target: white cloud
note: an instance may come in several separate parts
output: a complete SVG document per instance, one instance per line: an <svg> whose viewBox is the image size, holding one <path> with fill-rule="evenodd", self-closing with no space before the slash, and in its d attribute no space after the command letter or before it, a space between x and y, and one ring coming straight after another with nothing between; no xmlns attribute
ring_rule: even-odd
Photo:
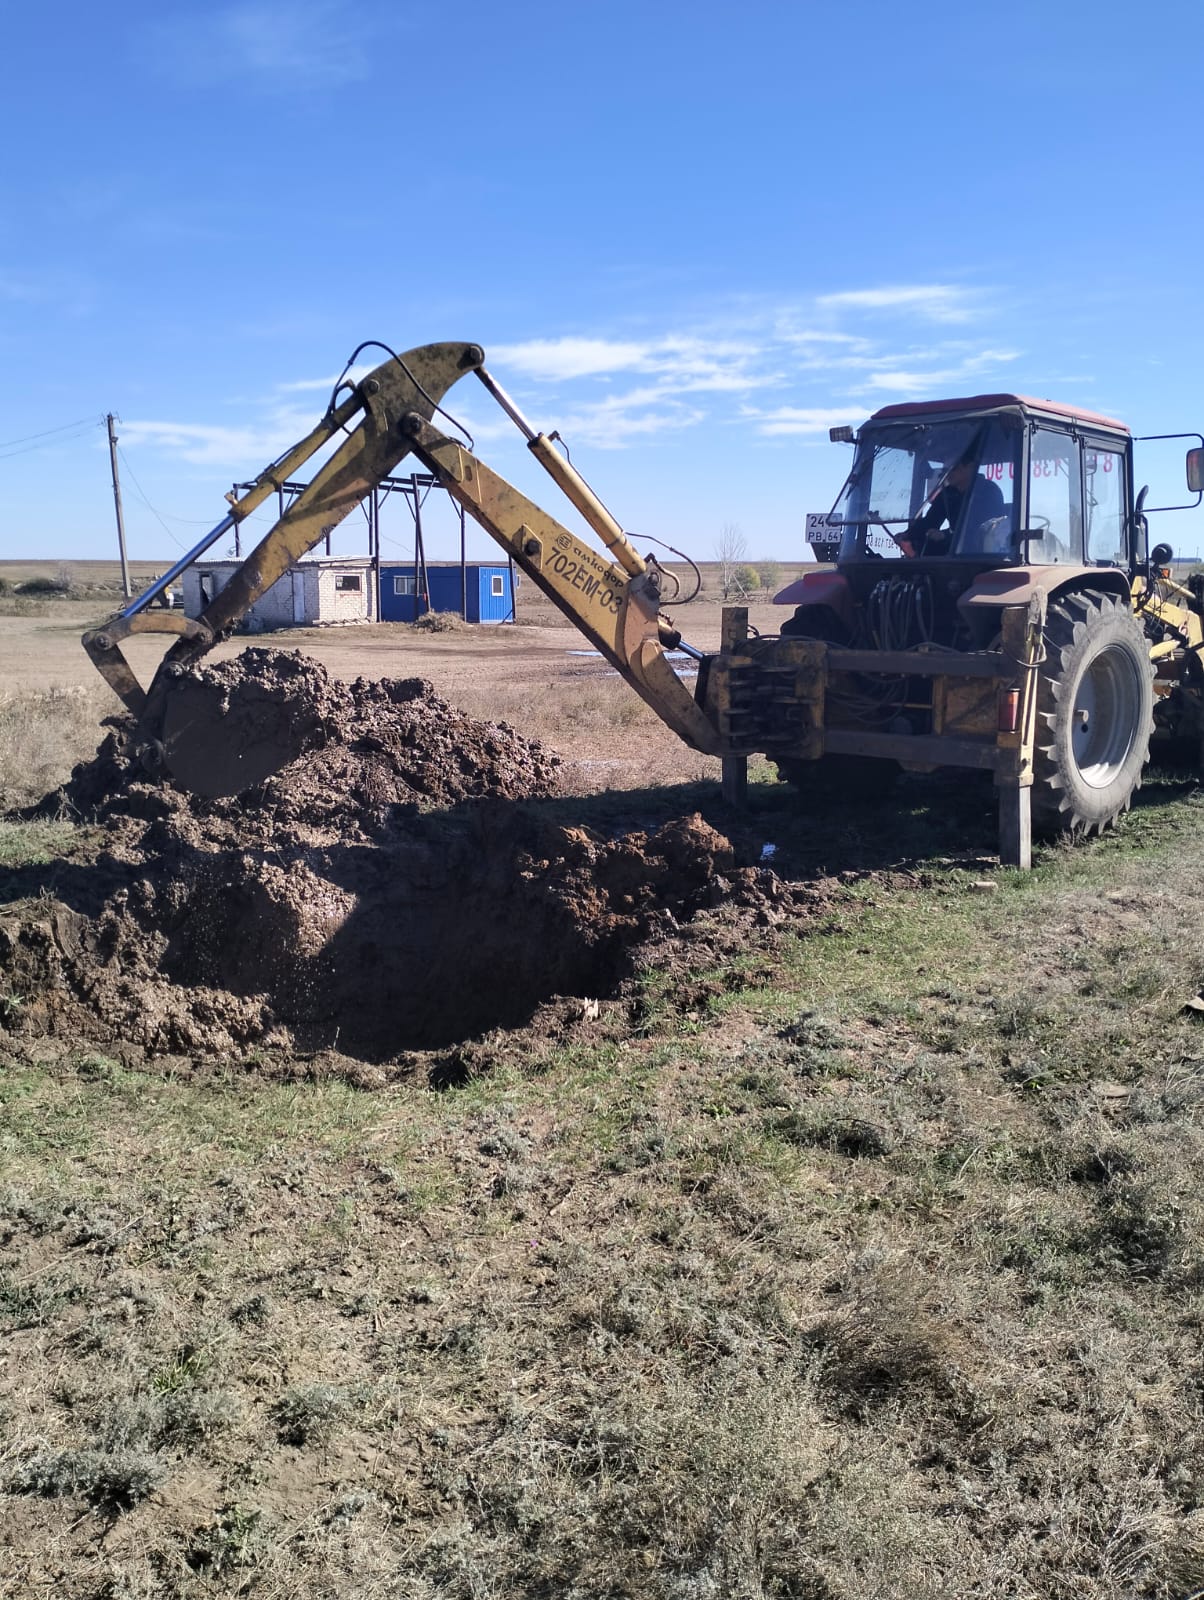
<svg viewBox="0 0 1204 1600"><path fill-rule="evenodd" d="M276 393L294 393L324 391L329 395L340 376L338 372L331 372L328 376L295 380L283 382L276 385ZM356 383L374 369L367 365L356 365L343 375L345 382Z"/></svg>
<svg viewBox="0 0 1204 1600"><path fill-rule="evenodd" d="M862 336L839 332L810 329L796 329L786 326L775 329L776 336L789 346L834 345L867 348L869 342Z"/></svg>
<svg viewBox="0 0 1204 1600"><path fill-rule="evenodd" d="M489 367L515 370L540 383L563 383L584 379L608 378L621 373L637 373L655 378L663 393L682 393L694 390L732 390L756 387L775 380L774 375L757 372L756 363L763 353L760 344L744 340L709 340L697 335L669 335L659 339L642 341L571 337L492 347L488 353Z"/></svg>
<svg viewBox="0 0 1204 1600"><path fill-rule="evenodd" d="M645 386L620 395L611 395L596 403L579 405L555 425L571 447L580 444L605 449L618 449L637 438L683 430L704 421L706 414L702 409L677 400L656 386Z"/></svg>
<svg viewBox="0 0 1204 1600"><path fill-rule="evenodd" d="M1017 360L1020 352L1003 350L987 350L967 358L958 364L928 371L916 370L889 370L872 373L866 381L870 389L913 395L927 394L936 388L944 388L972 379L978 379L983 373Z"/></svg>
<svg viewBox="0 0 1204 1600"><path fill-rule="evenodd" d="M122 444L127 448L152 447L193 463L219 464L232 471L254 475L312 428L314 419L308 415L302 417L295 413L280 412L261 423L240 427L152 420L123 420L121 430Z"/></svg>
<svg viewBox="0 0 1204 1600"><path fill-rule="evenodd" d="M977 297L972 291L953 285L901 285L837 292L819 296L816 305L825 310L911 311L931 321L950 323L969 321L977 308Z"/></svg>
<svg viewBox="0 0 1204 1600"><path fill-rule="evenodd" d="M647 358L651 346L642 343L583 338L566 337L552 340L535 340L517 344L492 347L487 353L489 364L516 370L535 380L557 382L638 369Z"/></svg>
<svg viewBox="0 0 1204 1600"><path fill-rule="evenodd" d="M859 333L844 333L818 328L796 328L787 323L774 327L770 336L781 348L793 367L808 371L822 371L843 366L861 366L874 358L874 342Z"/></svg>
<svg viewBox="0 0 1204 1600"><path fill-rule="evenodd" d="M845 291L819 298L818 307L837 325L816 328L817 307L740 307L728 317L637 338L585 333L499 344L486 351L490 368L515 395L535 426L559 431L569 443L612 449L706 424L735 439L741 431L768 439L821 437L832 426L859 422L887 396L904 398L1004 386L994 375L1018 359L1018 351L970 343L964 336L914 340L899 335L916 316L949 321L964 291L948 284ZM247 474L311 430L338 374L284 379L257 401L238 399L245 427L153 421L125 425L132 441L200 463L223 463L226 471ZM446 402L452 414L473 413L472 431L487 458L492 441L510 435L511 424L473 384ZM875 338L840 326L842 315L856 327L858 310L865 307L894 312ZM357 364L351 379L362 377L374 363Z"/></svg>

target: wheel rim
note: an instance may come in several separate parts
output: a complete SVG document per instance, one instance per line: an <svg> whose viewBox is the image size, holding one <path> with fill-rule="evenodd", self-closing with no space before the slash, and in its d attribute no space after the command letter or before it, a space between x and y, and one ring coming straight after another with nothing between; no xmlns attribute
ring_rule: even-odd
<svg viewBox="0 0 1204 1600"><path fill-rule="evenodd" d="M1071 751L1084 784L1103 789L1117 778L1137 738L1141 701L1141 682L1130 654L1117 648L1104 649L1087 666L1076 692L1072 716Z"/></svg>

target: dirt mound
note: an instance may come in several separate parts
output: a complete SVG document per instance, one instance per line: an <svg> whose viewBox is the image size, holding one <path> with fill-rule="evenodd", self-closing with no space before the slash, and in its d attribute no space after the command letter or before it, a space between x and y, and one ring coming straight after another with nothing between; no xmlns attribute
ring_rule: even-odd
<svg viewBox="0 0 1204 1600"><path fill-rule="evenodd" d="M301 656L256 649L206 672L206 690L226 694L232 707L286 702L294 730L309 752L233 799L203 799L148 781L115 732L55 799L98 823L100 848L95 860L55 875L55 898L0 920L0 961L19 1000L0 1027L155 1052L230 1052L260 1041L307 1049L334 1048L370 1061L461 1041L492 1027L522 1024L548 996L605 994L629 971L634 948L735 889L731 844L696 816L613 840L555 819L538 801L555 790L558 757L503 725L481 723L441 700L423 680L337 683Z"/></svg>
<svg viewBox="0 0 1204 1600"><path fill-rule="evenodd" d="M286 728L293 756L279 771L230 798L208 799L148 780L144 765L127 752L129 727L119 722L94 759L76 769L67 785L46 803L102 822L124 816L148 819L187 812L209 831L223 820L237 823L240 838L281 828L337 831L342 837L374 835L397 808L410 811L487 797L515 800L555 793L561 757L541 744L524 738L504 723L482 723L448 703L423 679L340 682L302 653L250 648L234 660L193 671L179 688L202 693L223 715L234 737L253 738L260 730Z"/></svg>

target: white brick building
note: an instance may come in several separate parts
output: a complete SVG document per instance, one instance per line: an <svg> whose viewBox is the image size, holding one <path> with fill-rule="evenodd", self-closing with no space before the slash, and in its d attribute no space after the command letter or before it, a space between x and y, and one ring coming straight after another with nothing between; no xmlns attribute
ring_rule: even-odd
<svg viewBox="0 0 1204 1600"><path fill-rule="evenodd" d="M374 572L370 557L307 557L288 572L253 606L244 623L248 631L256 632L304 625L377 620ZM196 563L182 574L183 606L186 616L196 619L242 564L236 560Z"/></svg>

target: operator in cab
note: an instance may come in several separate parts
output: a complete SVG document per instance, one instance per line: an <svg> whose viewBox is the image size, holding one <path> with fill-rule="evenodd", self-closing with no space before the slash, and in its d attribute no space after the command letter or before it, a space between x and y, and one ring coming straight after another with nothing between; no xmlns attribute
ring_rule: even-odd
<svg viewBox="0 0 1204 1600"><path fill-rule="evenodd" d="M958 530L965 512L964 525L971 536L986 523L1004 514L1006 509L1003 493L999 484L978 474L974 454L962 456L948 468L926 511L914 519L896 540L905 557L949 555L954 533Z"/></svg>

